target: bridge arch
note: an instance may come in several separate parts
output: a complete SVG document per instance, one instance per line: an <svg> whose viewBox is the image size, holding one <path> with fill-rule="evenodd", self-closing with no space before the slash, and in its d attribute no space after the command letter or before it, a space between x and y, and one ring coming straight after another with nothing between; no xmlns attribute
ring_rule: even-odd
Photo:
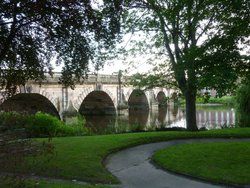
<svg viewBox="0 0 250 188"><path fill-rule="evenodd" d="M87 95L82 102L79 109L79 113L83 115L112 115L116 114L116 110L115 105L111 97L104 91L98 90L94 90Z"/></svg>
<svg viewBox="0 0 250 188"><path fill-rule="evenodd" d="M90 93L96 90L93 89L95 88L89 87L84 88L86 89L81 89L80 92L79 96L78 94L77 96L73 103L73 106L78 112L83 101L89 93Z"/></svg>
<svg viewBox="0 0 250 188"><path fill-rule="evenodd" d="M134 89L136 90L133 90L128 99L128 107L131 109L148 109L149 107L149 102L145 93L145 92L139 89Z"/></svg>
<svg viewBox="0 0 250 188"><path fill-rule="evenodd" d="M46 98L51 102L58 112L60 112L60 108L61 108L60 104L59 99L54 92L52 93L47 92L49 91L41 90L39 93L35 92L30 94L37 94L41 95Z"/></svg>
<svg viewBox="0 0 250 188"><path fill-rule="evenodd" d="M167 98L164 92L162 91L158 92L158 93L156 97L158 104L158 106L163 106L167 105Z"/></svg>
<svg viewBox="0 0 250 188"><path fill-rule="evenodd" d="M58 110L54 104L46 97L40 94L36 93L19 93L10 98L6 99L0 106L0 110L7 111L14 111L22 113L34 114L39 111L50 114L59 118L60 119L59 113Z"/></svg>

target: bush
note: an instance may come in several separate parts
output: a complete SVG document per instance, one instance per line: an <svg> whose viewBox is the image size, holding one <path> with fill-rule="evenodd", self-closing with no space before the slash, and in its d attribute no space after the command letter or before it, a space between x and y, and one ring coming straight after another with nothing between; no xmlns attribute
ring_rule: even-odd
<svg viewBox="0 0 250 188"><path fill-rule="evenodd" d="M38 112L34 115L32 115L28 117L28 120L25 126L26 128L27 134L28 132L29 137L53 137L57 135L57 130L58 130L61 125L62 127L63 122L51 115L45 113L39 112Z"/></svg>
<svg viewBox="0 0 250 188"><path fill-rule="evenodd" d="M85 135L90 131L84 126L85 124L85 120L82 116L78 115L75 117L70 118L70 121L66 122L68 123L64 123L58 128L57 135L58 136L78 136Z"/></svg>
<svg viewBox="0 0 250 188"><path fill-rule="evenodd" d="M5 131L9 131L19 129L24 128L27 121L27 120L26 116L20 114L15 112L1 112L0 115L0 130L1 132Z"/></svg>
<svg viewBox="0 0 250 188"><path fill-rule="evenodd" d="M84 119L80 116L75 117L74 121L72 121L69 123L65 123L62 121L53 116L39 112L34 115L29 117L29 121L26 125L27 130L31 138L32 137L45 137L66 136L77 136L86 134L87 130L84 126Z"/></svg>
<svg viewBox="0 0 250 188"><path fill-rule="evenodd" d="M241 127L250 127L250 78L246 78L243 82L243 83L240 88L239 88L237 92L236 98L237 106L236 104L237 119L238 125Z"/></svg>
<svg viewBox="0 0 250 188"><path fill-rule="evenodd" d="M225 96L221 97L210 97L210 100L209 98L208 103L222 104L230 106L234 106L235 104L235 96Z"/></svg>
<svg viewBox="0 0 250 188"><path fill-rule="evenodd" d="M22 115L14 112L1 112L0 115L0 167L1 171L8 171L8 169L13 167L14 170L13 173L17 173L16 169L22 165L25 157L30 155L34 156L37 152L37 145L31 141L33 140L27 138L27 135L25 129L25 125L27 121L27 116ZM22 174L18 174L13 180L11 186L6 182L3 182L0 178L0 187L25 187L22 177Z"/></svg>
<svg viewBox="0 0 250 188"><path fill-rule="evenodd" d="M34 115L22 115L18 113L14 112L1 112L0 115L0 132L8 131L11 132L19 130L23 130L24 134L25 133L24 137L44 137L67 136L76 136L83 135L87 134L88 130L88 129L84 127L85 121L85 119L79 115L77 117L71 118L71 122L65 123L57 118L51 115L45 113L39 112L38 112Z"/></svg>
<svg viewBox="0 0 250 188"><path fill-rule="evenodd" d="M235 98L234 96L230 96L216 97L201 96L197 96L196 101L197 104L207 104L205 103L214 104L221 104L230 106L234 106L235 104Z"/></svg>

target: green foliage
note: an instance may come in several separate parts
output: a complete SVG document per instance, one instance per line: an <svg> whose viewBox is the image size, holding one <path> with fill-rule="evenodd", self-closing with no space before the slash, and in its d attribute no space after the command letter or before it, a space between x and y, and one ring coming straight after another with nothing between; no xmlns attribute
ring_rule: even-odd
<svg viewBox="0 0 250 188"><path fill-rule="evenodd" d="M36 156L38 152L38 146L27 137L25 126L28 119L23 115L13 112L8 113L0 113L0 168L2 172L6 172L6 169L13 168L11 169L16 169L24 164L25 158L28 156ZM11 187L16 188L27 187L33 187L25 183L25 178L22 173L15 175L15 177L11 179L11 181L7 178L2 181L0 176L0 187ZM13 170L12 172L15 174L18 171Z"/></svg>
<svg viewBox="0 0 250 188"><path fill-rule="evenodd" d="M57 132L60 126L62 126L63 123L58 119L57 118L45 113L38 112L34 115L31 115L28 119L27 123L25 126L30 137L53 137L57 135Z"/></svg>
<svg viewBox="0 0 250 188"><path fill-rule="evenodd" d="M177 84L172 77L173 76L166 75L166 73L164 74L155 73L153 74L142 74L138 73L130 77L129 84L136 86L143 89L151 89L156 87L171 88L175 89L177 88Z"/></svg>
<svg viewBox="0 0 250 188"><path fill-rule="evenodd" d="M5 88L14 92L18 85L25 85L28 79L37 80L44 80L44 73L51 73L52 69L51 60L56 58L56 64L64 64L61 81L65 86L71 86L81 78L84 78L88 70L88 64L90 60L97 65L104 60L96 60L103 57L103 52L113 45L113 40L120 29L120 6L118 2L112 0L106 1L101 5L88 0L84 1L78 0L70 1L66 0L46 1L40 1L18 0L14 1L2 0L0 7L1 16L0 19L0 44L1 48L0 53L0 88Z"/></svg>
<svg viewBox="0 0 250 188"><path fill-rule="evenodd" d="M236 98L237 116L237 121L239 126L242 127L250 127L250 77L246 78L245 79L240 87L237 92Z"/></svg>
<svg viewBox="0 0 250 188"><path fill-rule="evenodd" d="M0 130L9 131L17 129L23 129L26 134L26 136L31 137L46 137L65 136L69 136L84 135L88 133L88 130L84 127L85 123L85 121L82 116L77 116L74 121L69 123L65 123L61 121L57 118L51 115L45 113L39 112L34 115L23 115L13 112L1 112L0 115Z"/></svg>
<svg viewBox="0 0 250 188"><path fill-rule="evenodd" d="M221 104L229 106L234 106L235 104L235 96L229 96L215 97L211 97L207 98L203 96L198 96L196 99L196 103L199 104L207 104L205 103L214 104Z"/></svg>
<svg viewBox="0 0 250 188"><path fill-rule="evenodd" d="M19 128L23 128L25 125L27 121L27 118L26 120L25 116L15 112L0 112L0 129L4 130L9 131Z"/></svg>
<svg viewBox="0 0 250 188"><path fill-rule="evenodd" d="M5 188L32 188L36 187L34 182L28 182L25 178L19 177L0 177L0 187Z"/></svg>
<svg viewBox="0 0 250 188"><path fill-rule="evenodd" d="M27 139L27 136L24 128L19 125L23 122L23 118L19 116L19 115L15 113L11 113L5 114L0 113L0 167L1 169L7 166L9 167L10 166L10 162L11 160L11 164L15 165L15 166L22 163L23 158L27 155L34 152L35 148L31 143L30 139ZM20 122L20 124L17 123Z"/></svg>
<svg viewBox="0 0 250 188"><path fill-rule="evenodd" d="M235 96L225 96L221 97L210 97L210 100L209 98L208 103L222 104L230 106L234 106L235 104Z"/></svg>
<svg viewBox="0 0 250 188"><path fill-rule="evenodd" d="M240 0L236 3L232 1L216 1L212 0L202 1L181 1L147 0L143 1L137 0L132 1L128 0L126 6L129 7L124 15L124 25L126 33L140 31L142 37L137 37L131 48L131 54L135 54L134 50L141 54L151 54L150 61L157 62L160 60L165 63L165 70L170 73L161 74L162 69L157 69L157 76L153 77L151 75L145 76L137 77L135 84L142 85L146 88L148 87L157 86L162 83L161 80L166 80L174 78L187 103L187 128L192 131L197 129L195 118L195 98L198 90L205 88L215 89L220 96L227 94L236 87L238 77L245 74L249 68L249 54L245 54L241 53L243 49L248 47L249 37L250 16L248 11L250 8L247 0Z"/></svg>
<svg viewBox="0 0 250 188"><path fill-rule="evenodd" d="M88 129L85 127L86 121L82 116L78 114L76 117L70 118L72 119L68 122L64 123L59 127L58 127L57 131L57 135L55 136L79 136L83 135L90 134Z"/></svg>

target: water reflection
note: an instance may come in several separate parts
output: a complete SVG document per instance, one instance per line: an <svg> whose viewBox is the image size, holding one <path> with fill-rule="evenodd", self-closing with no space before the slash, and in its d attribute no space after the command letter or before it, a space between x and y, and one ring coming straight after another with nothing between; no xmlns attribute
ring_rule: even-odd
<svg viewBox="0 0 250 188"><path fill-rule="evenodd" d="M129 109L128 112L129 110L128 117L128 123L132 125L136 125L140 126L145 127L148 122L149 112L149 110L147 109L142 109L138 110L134 109Z"/></svg>
<svg viewBox="0 0 250 188"><path fill-rule="evenodd" d="M158 113L158 118L157 119L159 123L159 125L164 125L164 123L167 116L168 118L168 108L166 107L160 107Z"/></svg>
<svg viewBox="0 0 250 188"><path fill-rule="evenodd" d="M116 133L127 132L144 131L160 129L176 127L186 128L185 115L185 109L177 107L171 106L173 107L155 107L150 110L146 109L144 110L140 109L140 110L127 109L120 111L120 116L97 116L93 115L85 116L86 120L86 126L94 132L99 134ZM235 124L235 114L234 110L227 107L197 107L196 115L198 128L206 127L208 129L212 129L217 128L223 126L230 126Z"/></svg>
<svg viewBox="0 0 250 188"><path fill-rule="evenodd" d="M116 120L116 116L108 115L85 115L86 123L86 127L92 131L90 132L103 134L106 133L110 133L114 132L114 127Z"/></svg>

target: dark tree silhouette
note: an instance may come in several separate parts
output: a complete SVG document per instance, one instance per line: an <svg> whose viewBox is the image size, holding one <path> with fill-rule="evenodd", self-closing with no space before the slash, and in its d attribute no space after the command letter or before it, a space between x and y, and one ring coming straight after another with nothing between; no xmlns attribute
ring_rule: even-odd
<svg viewBox="0 0 250 188"><path fill-rule="evenodd" d="M102 4L94 3L90 0L39 0L35 1L25 0L12 0L14 1L3 0L0 4L0 82L0 88L15 91L18 85L24 85L28 79L39 80L44 79L44 73L51 73L52 69L51 60L54 59L58 65L64 62L61 81L65 86L74 86L74 83L84 77L88 70L88 63L95 60L99 52L103 52L108 48L113 45L114 39L120 29L120 5L114 0L104 0Z"/></svg>

